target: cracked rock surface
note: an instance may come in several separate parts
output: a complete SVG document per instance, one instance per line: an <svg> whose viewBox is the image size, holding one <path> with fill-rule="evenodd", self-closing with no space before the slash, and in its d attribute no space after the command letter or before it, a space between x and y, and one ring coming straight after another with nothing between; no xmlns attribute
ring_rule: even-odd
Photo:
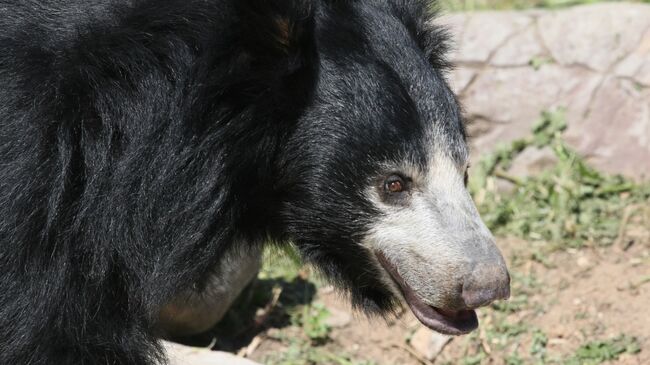
<svg viewBox="0 0 650 365"><path fill-rule="evenodd" d="M449 74L449 80L464 105L474 149L475 160L501 142L506 143L529 134L541 111L559 107L566 108L568 127L565 133L566 140L596 168L611 173L619 173L635 179L650 179L650 5L622 3L605 3L552 11L489 12L450 14L438 20L450 28L455 46L451 56L457 68Z"/></svg>

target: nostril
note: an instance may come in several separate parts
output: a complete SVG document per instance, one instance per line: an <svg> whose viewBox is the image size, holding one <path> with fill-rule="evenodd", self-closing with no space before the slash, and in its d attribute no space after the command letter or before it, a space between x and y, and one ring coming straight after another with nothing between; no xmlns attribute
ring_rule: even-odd
<svg viewBox="0 0 650 365"><path fill-rule="evenodd" d="M466 281L463 283L461 296L465 304L469 308L475 308L487 305L497 300L504 299L508 299L510 295L510 277L508 271L498 267L480 267L475 269Z"/></svg>
<svg viewBox="0 0 650 365"><path fill-rule="evenodd" d="M475 308L487 305L496 300L500 298L499 289L475 288L467 288L463 287L462 298L468 308Z"/></svg>

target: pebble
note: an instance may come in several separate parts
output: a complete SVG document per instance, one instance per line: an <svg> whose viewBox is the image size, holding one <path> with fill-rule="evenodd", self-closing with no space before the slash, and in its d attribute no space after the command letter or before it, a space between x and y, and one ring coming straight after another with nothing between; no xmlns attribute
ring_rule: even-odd
<svg viewBox="0 0 650 365"><path fill-rule="evenodd" d="M424 327L420 327L414 334L410 340L410 345L421 355L428 360L432 360L436 358L447 344L452 340L452 336L445 335L434 332Z"/></svg>
<svg viewBox="0 0 650 365"><path fill-rule="evenodd" d="M339 309L333 308L328 308L329 316L325 320L325 324L333 328L341 328L345 327L350 324L352 318L351 314L345 311Z"/></svg>

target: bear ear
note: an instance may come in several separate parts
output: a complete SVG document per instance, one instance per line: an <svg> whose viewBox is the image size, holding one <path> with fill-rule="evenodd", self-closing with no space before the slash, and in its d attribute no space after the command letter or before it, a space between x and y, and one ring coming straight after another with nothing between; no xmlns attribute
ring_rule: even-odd
<svg viewBox="0 0 650 365"><path fill-rule="evenodd" d="M234 0L235 7L240 27L241 45L243 51L255 73L270 73L266 76L276 75L281 76L290 74L307 65L314 48L313 33L314 24L313 19L313 7L311 1L305 0Z"/></svg>

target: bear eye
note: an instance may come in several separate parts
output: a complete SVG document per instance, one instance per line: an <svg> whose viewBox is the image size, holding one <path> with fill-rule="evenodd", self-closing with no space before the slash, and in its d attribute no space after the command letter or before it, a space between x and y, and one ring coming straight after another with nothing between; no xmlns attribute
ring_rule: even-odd
<svg viewBox="0 0 650 365"><path fill-rule="evenodd" d="M384 183L384 189L386 193L391 194L399 193L404 191L405 189L405 185L404 181L400 176L396 175L392 175L386 179Z"/></svg>
<svg viewBox="0 0 650 365"><path fill-rule="evenodd" d="M466 188L468 185L468 180L469 176L468 175L468 170L466 170L464 176L464 184Z"/></svg>

